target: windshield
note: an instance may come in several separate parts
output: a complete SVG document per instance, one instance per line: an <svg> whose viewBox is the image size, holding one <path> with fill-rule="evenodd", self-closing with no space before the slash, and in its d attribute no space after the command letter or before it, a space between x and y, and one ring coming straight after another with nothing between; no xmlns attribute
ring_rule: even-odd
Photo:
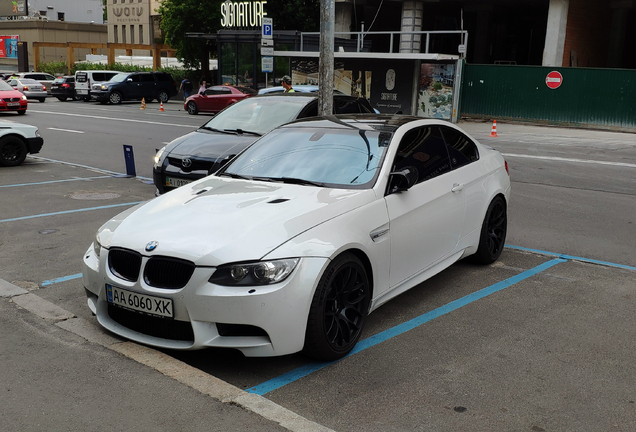
<svg viewBox="0 0 636 432"><path fill-rule="evenodd" d="M13 87L12 87L5 81L0 80L0 90L14 90Z"/></svg>
<svg viewBox="0 0 636 432"><path fill-rule="evenodd" d="M232 105L218 114L203 126L205 127L222 131L227 130L240 130L263 134L283 124L295 119L308 102L306 98L296 98L290 97L283 100L279 98L251 98L240 101Z"/></svg>
<svg viewBox="0 0 636 432"><path fill-rule="evenodd" d="M123 82L129 75L128 73L119 73L111 78L110 81L119 82Z"/></svg>
<svg viewBox="0 0 636 432"><path fill-rule="evenodd" d="M37 81L32 79L28 79L22 78L23 79L19 79L20 83L25 84L32 84L41 85L41 83Z"/></svg>
<svg viewBox="0 0 636 432"><path fill-rule="evenodd" d="M284 128L275 130L258 141L235 159L219 174L265 181L280 181L301 184L305 184L310 182L338 188L366 188L373 187L392 134L370 130L362 130L355 128L308 128Z"/></svg>

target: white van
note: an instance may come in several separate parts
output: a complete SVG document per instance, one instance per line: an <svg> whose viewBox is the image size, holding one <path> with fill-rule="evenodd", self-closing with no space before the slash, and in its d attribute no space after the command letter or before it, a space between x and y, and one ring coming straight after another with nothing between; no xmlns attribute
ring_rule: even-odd
<svg viewBox="0 0 636 432"><path fill-rule="evenodd" d="M86 101L91 101L91 96L90 89L92 84L102 82L109 81L114 76L120 72L116 71L102 70L85 70L81 71L76 71L75 76L75 91L78 97Z"/></svg>

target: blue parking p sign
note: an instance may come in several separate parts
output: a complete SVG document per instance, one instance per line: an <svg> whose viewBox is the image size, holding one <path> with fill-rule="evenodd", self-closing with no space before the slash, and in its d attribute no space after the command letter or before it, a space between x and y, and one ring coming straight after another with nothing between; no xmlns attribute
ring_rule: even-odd
<svg viewBox="0 0 636 432"><path fill-rule="evenodd" d="M273 19L271 18L267 18L263 17L262 20L262 37L270 39L273 38Z"/></svg>

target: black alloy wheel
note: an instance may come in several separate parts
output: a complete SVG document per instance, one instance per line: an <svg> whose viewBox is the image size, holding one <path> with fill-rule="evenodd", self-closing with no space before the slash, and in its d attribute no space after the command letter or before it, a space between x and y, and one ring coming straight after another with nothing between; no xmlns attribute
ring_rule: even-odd
<svg viewBox="0 0 636 432"><path fill-rule="evenodd" d="M187 110L189 114L194 115L198 114L198 109L196 103L193 101L189 101L187 105Z"/></svg>
<svg viewBox="0 0 636 432"><path fill-rule="evenodd" d="M353 253L346 253L339 256L330 263L321 278L313 298L310 310L303 352L307 355L319 359L329 361L341 358L348 354L359 340L368 311L371 294L371 290L366 271L361 261Z"/></svg>
<svg viewBox="0 0 636 432"><path fill-rule="evenodd" d="M479 244L477 252L473 256L473 261L482 264L490 264L496 261L499 257L504 249L507 230L507 209L505 201L501 196L496 196L490 204L486 213L482 226Z"/></svg>
<svg viewBox="0 0 636 432"><path fill-rule="evenodd" d="M10 136L0 139L0 166L4 166L8 167L13 166L17 166L23 163L28 153L26 143L20 138L14 136Z"/></svg>

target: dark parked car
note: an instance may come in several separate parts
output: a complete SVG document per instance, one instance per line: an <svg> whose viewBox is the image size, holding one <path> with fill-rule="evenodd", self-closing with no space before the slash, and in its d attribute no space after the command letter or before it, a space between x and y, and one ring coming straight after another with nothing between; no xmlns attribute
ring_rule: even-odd
<svg viewBox="0 0 636 432"><path fill-rule="evenodd" d="M109 103L118 104L126 100L140 100L144 98L146 102L150 102L156 99L162 102L167 102L169 98L177 95L178 89L176 84L172 77L168 73L162 72L136 72L134 73L120 73L112 77L110 81L94 84L91 88L91 97L103 104Z"/></svg>
<svg viewBox="0 0 636 432"><path fill-rule="evenodd" d="M296 119L316 116L318 112L318 98L317 94L301 93L280 94L256 96L241 100L222 111L197 130L174 140L156 153L153 174L153 179L159 195L183 185L211 174L252 143L262 135L283 124ZM334 95L334 110L335 114L356 113L370 113L374 112L366 99L343 95Z"/></svg>
<svg viewBox="0 0 636 432"><path fill-rule="evenodd" d="M214 86L207 89L203 95L199 94L191 95L184 103L184 108L190 114L196 114L199 112L206 112L215 113L240 100L258 94L253 88L238 86Z"/></svg>
<svg viewBox="0 0 636 432"><path fill-rule="evenodd" d="M65 101L68 99L78 100L80 99L75 93L75 76L62 76L64 77L59 77L54 80L51 85L51 93L53 97L55 97L61 101Z"/></svg>

